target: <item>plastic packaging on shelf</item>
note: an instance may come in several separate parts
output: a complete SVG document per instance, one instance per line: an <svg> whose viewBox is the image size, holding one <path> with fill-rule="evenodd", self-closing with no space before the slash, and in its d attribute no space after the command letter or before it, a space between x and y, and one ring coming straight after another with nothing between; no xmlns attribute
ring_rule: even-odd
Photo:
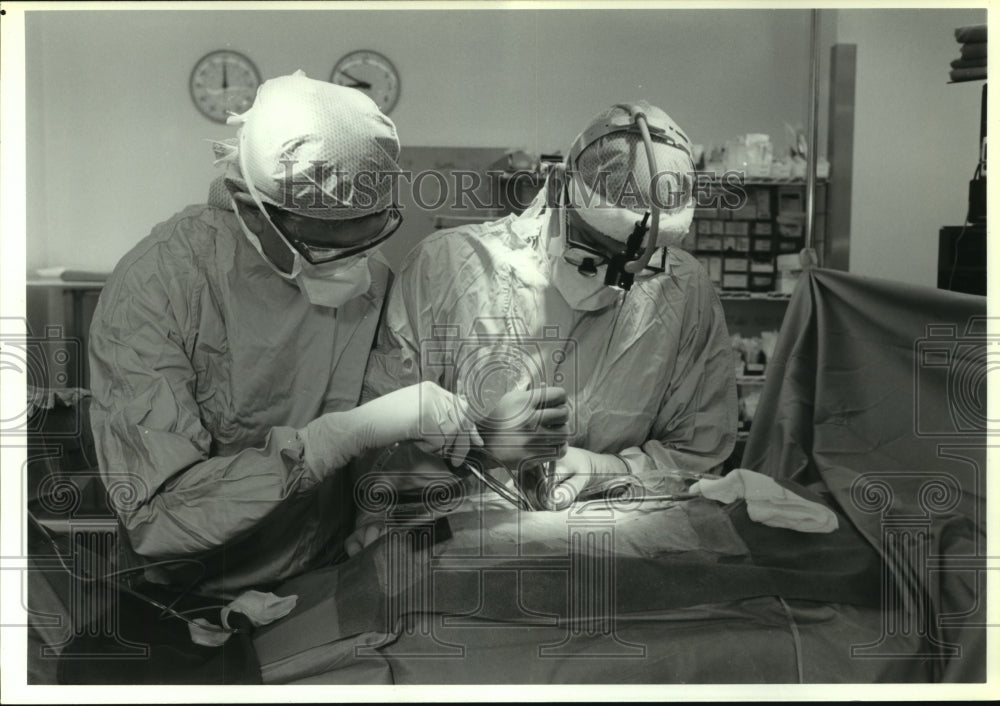
<svg viewBox="0 0 1000 706"><path fill-rule="evenodd" d="M763 331L760 336L744 336L737 334L731 335L731 344L735 355L737 375L745 375L750 376L761 375L765 374L767 362L773 355L778 333L774 331Z"/></svg>
<svg viewBox="0 0 1000 706"><path fill-rule="evenodd" d="M761 350L766 361L770 361L772 359L777 340L778 332L776 331L763 331L761 334Z"/></svg>
<svg viewBox="0 0 1000 706"><path fill-rule="evenodd" d="M759 403L760 395L760 388L747 390L744 394L739 397L738 407L739 417L738 425L741 430L745 430L749 428L752 423Z"/></svg>

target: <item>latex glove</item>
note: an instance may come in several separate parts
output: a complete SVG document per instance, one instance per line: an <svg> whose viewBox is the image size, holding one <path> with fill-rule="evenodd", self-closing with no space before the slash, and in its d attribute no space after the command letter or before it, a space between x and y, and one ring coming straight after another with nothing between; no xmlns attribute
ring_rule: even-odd
<svg viewBox="0 0 1000 706"><path fill-rule="evenodd" d="M575 447L568 447L564 456L556 461L553 472L540 481L537 495L542 506L551 511L563 510L570 505L587 489L599 483L630 474L629 466L620 458L612 454L599 454Z"/></svg>
<svg viewBox="0 0 1000 706"><path fill-rule="evenodd" d="M483 442L463 400L432 382L423 382L387 394L349 411L328 413L311 422L299 432L303 442L306 465L317 474L324 475L347 464L351 459L365 451L407 440L416 440L421 449L449 455L454 465L460 465L472 445L482 446Z"/></svg>
<svg viewBox="0 0 1000 706"><path fill-rule="evenodd" d="M520 461L530 458L551 458L561 456L565 451L569 434L568 426L569 412L565 390L559 387L543 387L526 390L516 390L506 393L485 416L476 422L485 447L494 457L509 466L516 466Z"/></svg>
<svg viewBox="0 0 1000 706"><path fill-rule="evenodd" d="M206 619L201 617L193 619L193 623L188 624L189 632L192 642L199 645L209 647L218 647L226 643L232 634L232 630L215 625Z"/></svg>
<svg viewBox="0 0 1000 706"><path fill-rule="evenodd" d="M267 625L285 616L293 610L297 603L298 595L280 597L275 594L250 590L245 592L220 610L221 627L213 624L203 618L195 618L188 626L191 639L196 644L211 647L217 647L227 642L234 630L228 623L228 617L233 611L244 614L254 626Z"/></svg>
<svg viewBox="0 0 1000 706"><path fill-rule="evenodd" d="M293 610L297 603L298 595L280 597L272 593L267 593L251 590L243 593L221 610L221 618L223 626L230 627L228 623L228 617L231 612L238 612L244 614L254 626L266 625L283 617Z"/></svg>
<svg viewBox="0 0 1000 706"><path fill-rule="evenodd" d="M345 540L344 548L348 557L352 557L363 549L371 544L383 535L385 530L385 525L381 521L360 526Z"/></svg>

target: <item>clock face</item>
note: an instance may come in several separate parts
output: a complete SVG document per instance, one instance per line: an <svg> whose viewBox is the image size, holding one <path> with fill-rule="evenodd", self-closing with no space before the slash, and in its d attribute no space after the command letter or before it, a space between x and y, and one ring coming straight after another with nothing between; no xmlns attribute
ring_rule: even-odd
<svg viewBox="0 0 1000 706"><path fill-rule="evenodd" d="M338 61L331 75L330 81L338 85L355 88L364 92L375 102L383 113L389 114L397 103L400 92L400 81L398 72L393 65L385 56L370 50L359 50L347 54Z"/></svg>
<svg viewBox="0 0 1000 706"><path fill-rule="evenodd" d="M261 80L259 72L255 66L246 56L232 50L219 50L208 54L197 62L190 77L190 93L195 105L202 114L214 121L224 123L230 113L242 114L252 106Z"/></svg>

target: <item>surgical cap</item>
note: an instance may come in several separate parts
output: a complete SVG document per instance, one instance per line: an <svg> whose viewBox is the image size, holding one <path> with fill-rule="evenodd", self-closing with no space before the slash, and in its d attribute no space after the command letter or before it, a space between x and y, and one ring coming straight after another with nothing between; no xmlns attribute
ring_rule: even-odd
<svg viewBox="0 0 1000 706"><path fill-rule="evenodd" d="M308 217L333 220L357 218L384 210L392 205L393 173L398 172L399 142L393 122L381 112L371 99L358 90L308 78L301 70L291 75L268 80L259 87L253 107L241 115L229 117L228 123L239 125L236 140L217 144L216 154L228 165L226 180L235 188L246 191L252 186L264 202Z"/></svg>
<svg viewBox="0 0 1000 706"><path fill-rule="evenodd" d="M573 191L571 200L575 206L589 204L601 207L578 209L580 215L598 230L611 214L602 214L601 210L627 210L640 215L654 205L670 208L661 210L658 245L669 245L680 241L688 232L694 212L691 178L694 169L690 141L676 123L662 110L643 101L634 104L645 114L650 130L657 173L661 175L656 182L656 198L652 200L650 190L652 181L643 137L636 131L616 131L587 143L587 134L605 125L608 121L628 115L628 110L617 105L596 116L574 142L567 159L567 169L575 185L583 188L583 193ZM613 237L624 239L621 233L607 232Z"/></svg>

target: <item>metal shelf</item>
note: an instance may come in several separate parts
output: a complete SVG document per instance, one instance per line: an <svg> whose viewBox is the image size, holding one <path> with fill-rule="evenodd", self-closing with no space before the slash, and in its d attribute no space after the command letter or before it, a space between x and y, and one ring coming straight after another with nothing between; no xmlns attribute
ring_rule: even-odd
<svg viewBox="0 0 1000 706"><path fill-rule="evenodd" d="M740 185L751 186L779 186L783 185L798 186L805 186L807 182L805 177L750 177L738 182ZM722 179L714 178L707 181L710 185L721 185L724 183ZM815 184L827 184L829 178L817 178Z"/></svg>
<svg viewBox="0 0 1000 706"><path fill-rule="evenodd" d="M27 279L24 284L28 287L45 287L55 289L70 289L85 290L92 289L96 290L105 287L105 281L89 280L64 280L56 278L45 278L43 279Z"/></svg>
<svg viewBox="0 0 1000 706"><path fill-rule="evenodd" d="M744 300L767 301L776 301L785 302L790 301L792 296L790 293L770 292L754 292L742 290L717 290L721 300Z"/></svg>

